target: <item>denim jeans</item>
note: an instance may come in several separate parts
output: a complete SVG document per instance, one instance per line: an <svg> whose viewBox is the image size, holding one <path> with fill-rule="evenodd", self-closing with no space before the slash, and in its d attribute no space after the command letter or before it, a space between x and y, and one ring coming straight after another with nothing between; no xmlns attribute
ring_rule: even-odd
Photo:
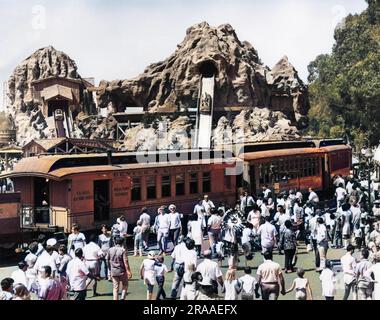
<svg viewBox="0 0 380 320"><path fill-rule="evenodd" d="M164 300L166 298L166 294L164 289L165 277L163 276L157 276L156 279L158 285L158 289L157 293L156 300L160 300L161 297L161 295Z"/></svg>
<svg viewBox="0 0 380 320"><path fill-rule="evenodd" d="M157 241L159 248L160 251L165 252L166 252L168 239L169 234L167 229L161 230L162 229L158 229L157 234Z"/></svg>
<svg viewBox="0 0 380 320"><path fill-rule="evenodd" d="M180 234L180 228L175 228L177 229L170 229L169 232L169 237L175 247L178 243L179 236Z"/></svg>
<svg viewBox="0 0 380 320"><path fill-rule="evenodd" d="M174 276L172 285L171 298L174 299L178 296L177 295L178 289L180 285L183 278L183 275L181 276L178 275L178 272L177 272L180 265L179 263L174 263Z"/></svg>

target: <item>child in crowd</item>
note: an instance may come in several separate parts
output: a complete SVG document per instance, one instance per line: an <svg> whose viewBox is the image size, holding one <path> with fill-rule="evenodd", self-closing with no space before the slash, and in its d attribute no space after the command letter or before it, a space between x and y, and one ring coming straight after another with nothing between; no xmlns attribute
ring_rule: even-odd
<svg viewBox="0 0 380 320"><path fill-rule="evenodd" d="M326 267L321 273L320 278L322 286L322 295L326 297L324 298L327 300L334 300L334 298L336 291L335 287L336 279L335 274L332 269L333 265L331 261L327 259L326 263Z"/></svg>
<svg viewBox="0 0 380 320"><path fill-rule="evenodd" d="M308 279L304 278L305 271L301 268L297 268L297 278L293 280L292 286L286 292L286 293L290 293L291 292L295 289L296 290L295 299L298 300L312 300L312 291Z"/></svg>
<svg viewBox="0 0 380 320"><path fill-rule="evenodd" d="M334 240L334 247L338 249L338 248L342 248L343 244L343 233L342 235L343 229L343 221L341 216L338 216L336 219L335 229Z"/></svg>
<svg viewBox="0 0 380 320"><path fill-rule="evenodd" d="M197 284L200 279L202 278L200 273L199 272L195 272L196 269L194 264L190 264L185 267L187 268L186 269L183 278L183 286L180 297L180 300L194 300L197 288Z"/></svg>
<svg viewBox="0 0 380 320"><path fill-rule="evenodd" d="M362 229L360 228L355 228L354 230L354 234L356 247L359 251L360 250L362 246Z"/></svg>
<svg viewBox="0 0 380 320"><path fill-rule="evenodd" d="M239 300L241 291L242 291L242 283L237 279L236 278L236 270L234 269L228 269L225 276L225 280L222 293L223 291L224 295L225 293L224 300Z"/></svg>
<svg viewBox="0 0 380 320"><path fill-rule="evenodd" d="M164 288L165 279L165 275L168 271L167 267L164 263L164 258L163 256L159 256L156 261L155 267L156 275L156 279L158 287L157 296L156 295L156 300L160 300L161 295L163 299L166 299L166 294Z"/></svg>
<svg viewBox="0 0 380 320"><path fill-rule="evenodd" d="M134 255L132 256L137 256L137 249L139 252L139 256L142 256L143 242L143 233L142 222L140 221L138 221L136 226L133 231L134 237Z"/></svg>
<svg viewBox="0 0 380 320"><path fill-rule="evenodd" d="M244 270L245 275L240 278L239 279L242 285L241 298L243 300L254 300L255 296L257 300L260 296L258 292L259 288L259 286L256 280L252 275L251 277L251 272L252 272L250 267L246 267Z"/></svg>
<svg viewBox="0 0 380 320"><path fill-rule="evenodd" d="M142 280L143 280L147 287L147 300L153 300L153 292L154 286L156 283L156 271L155 267L156 265L155 257L156 259L156 254L153 250L148 253L148 258L143 260L142 264L140 268L140 275Z"/></svg>

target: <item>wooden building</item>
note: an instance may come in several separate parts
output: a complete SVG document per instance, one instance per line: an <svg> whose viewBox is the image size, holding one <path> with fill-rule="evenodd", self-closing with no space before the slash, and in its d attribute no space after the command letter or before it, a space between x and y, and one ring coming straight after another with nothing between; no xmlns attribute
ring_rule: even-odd
<svg viewBox="0 0 380 320"><path fill-rule="evenodd" d="M109 150L114 151L113 144L113 140L99 139L86 139L64 138L56 138L54 139L38 139L32 140L28 143L22 148L23 157L32 157L41 154L75 154L79 153L102 152L106 152Z"/></svg>
<svg viewBox="0 0 380 320"><path fill-rule="evenodd" d="M45 117L53 116L56 109L62 109L67 115L71 111L75 110L82 100L83 92L94 85L83 79L74 79L58 77L52 77L33 81L31 84L32 90L32 98L36 101L42 103L42 111Z"/></svg>

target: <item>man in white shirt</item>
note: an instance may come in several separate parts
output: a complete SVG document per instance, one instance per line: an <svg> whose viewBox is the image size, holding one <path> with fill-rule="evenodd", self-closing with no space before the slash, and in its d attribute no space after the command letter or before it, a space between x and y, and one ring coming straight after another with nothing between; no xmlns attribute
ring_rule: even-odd
<svg viewBox="0 0 380 320"><path fill-rule="evenodd" d="M337 175L333 183L335 187L339 187L341 185L344 189L345 187L345 181L341 175Z"/></svg>
<svg viewBox="0 0 380 320"><path fill-rule="evenodd" d="M343 300L348 300L351 290L353 287L355 283L356 276L355 272L356 268L356 261L354 257L353 256L355 249L353 245L349 244L347 247L347 252L341 259L341 263L343 271L343 277L345 285L345 291L344 295Z"/></svg>
<svg viewBox="0 0 380 320"><path fill-rule="evenodd" d="M51 268L48 266L44 266L39 270L40 276L38 283L38 287L37 291L39 300L57 301L63 299L65 291L63 289L60 283L57 279L53 278L51 272Z"/></svg>
<svg viewBox="0 0 380 320"><path fill-rule="evenodd" d="M56 275L57 269L54 257L52 255L55 249L51 246L47 246L46 248L37 259L37 260L33 268L36 272L37 273L40 269L41 268L45 266L50 266L51 268L53 277Z"/></svg>
<svg viewBox="0 0 380 320"><path fill-rule="evenodd" d="M273 249L276 244L276 240L277 232L275 226L270 223L270 217L268 216L266 217L265 218L265 223L260 226L257 233L261 238L262 253L268 252L272 253Z"/></svg>
<svg viewBox="0 0 380 320"><path fill-rule="evenodd" d="M142 225L142 233L144 249L147 250L148 248L149 233L150 231L151 218L149 214L147 213L147 209L145 206L143 209L142 207L140 218L139 216L139 221L141 221Z"/></svg>
<svg viewBox="0 0 380 320"><path fill-rule="evenodd" d="M319 202L319 198L315 191L310 186L309 190L309 194L308 201L313 203L317 203Z"/></svg>
<svg viewBox="0 0 380 320"><path fill-rule="evenodd" d="M335 194L337 201L337 208L339 208L343 203L346 198L347 194L347 193L344 187L343 188L343 184L339 184L335 192Z"/></svg>
<svg viewBox="0 0 380 320"><path fill-rule="evenodd" d="M268 251L264 253L264 262L258 267L257 272L257 283L261 286L262 300L277 300L280 292L280 286L281 288L281 292L284 296L285 292L285 284L282 272L281 266L277 263L272 261L272 253Z"/></svg>
<svg viewBox="0 0 380 320"><path fill-rule="evenodd" d="M209 199L208 195L204 195L204 199L202 203L203 206L205 210L203 226L204 226L204 233L207 234L207 226L208 220L211 214L211 209L215 208L215 206L213 202Z"/></svg>
<svg viewBox="0 0 380 320"><path fill-rule="evenodd" d="M88 278L93 278L90 272L86 266L83 260L83 249L79 248L75 250L75 258L68 263L66 272L68 281L69 282L70 290L74 293L73 300L77 300L82 301L86 299L86 282Z"/></svg>
<svg viewBox="0 0 380 320"><path fill-rule="evenodd" d="M278 206L277 208L278 210L273 219L275 222L278 228L278 232L280 233L284 230L285 226L284 225L286 220L291 220L291 218L289 214L287 214L282 206Z"/></svg>
<svg viewBox="0 0 380 320"><path fill-rule="evenodd" d="M222 219L221 213L222 213L220 209L217 211L214 207L211 211L212 214L208 221L208 230L209 242L212 253L214 256L216 253L216 249L215 247L217 242L221 240L221 226L223 222L223 217Z"/></svg>
<svg viewBox="0 0 380 320"><path fill-rule="evenodd" d="M255 203L253 197L251 196L245 191L241 197L240 198L240 209L243 214L247 214L251 211L253 206Z"/></svg>
<svg viewBox="0 0 380 320"><path fill-rule="evenodd" d="M322 271L326 266L327 257L328 245L328 236L327 229L324 223L324 221L322 217L318 217L317 219L316 238L320 260L320 265L317 271Z"/></svg>
<svg viewBox="0 0 380 320"><path fill-rule="evenodd" d="M93 290L93 295L94 297L99 295L97 292L97 280L100 276L100 260L103 256L103 252L99 246L95 243L97 237L93 234L91 234L89 238L89 243L84 246L83 251L83 255L85 262L85 264L89 271L92 275L94 279Z"/></svg>
<svg viewBox="0 0 380 320"><path fill-rule="evenodd" d="M193 213L198 215L198 219L203 221L203 218L205 213L205 209L203 205L203 200L200 198L198 198L198 202L194 207Z"/></svg>
<svg viewBox="0 0 380 320"><path fill-rule="evenodd" d="M267 185L265 185L262 189L263 191L264 199L268 199L269 198L271 194L271 190L269 189Z"/></svg>
<svg viewBox="0 0 380 320"><path fill-rule="evenodd" d="M28 283L26 275L26 270L27 272L28 267L27 263L24 261L22 261L18 263L18 270L12 272L11 277L14 281L14 283L18 284L19 283L25 285L26 287Z"/></svg>
<svg viewBox="0 0 380 320"><path fill-rule="evenodd" d="M201 273L203 278L208 276L211 280L213 284L215 294L218 294L218 282L222 288L223 286L223 274L217 262L211 260L212 256L212 252L210 250L206 250L203 254L204 256L204 260L198 265L197 270L197 271Z"/></svg>
<svg viewBox="0 0 380 320"><path fill-rule="evenodd" d="M0 293L0 301L5 300L12 300L13 296L13 286L14 282L12 278L6 278L1 281L1 289L2 291Z"/></svg>
<svg viewBox="0 0 380 320"><path fill-rule="evenodd" d="M317 237L317 221L318 217L317 213L321 211L319 210L315 211L317 212L313 212L312 217L309 219L308 224L308 228L310 235L310 240L311 240L315 256L315 263L316 269L319 269L320 265L320 259L317 242L316 235Z"/></svg>
<svg viewBox="0 0 380 320"><path fill-rule="evenodd" d="M254 300L254 292L257 300L260 296L258 291L259 287L259 286L256 280L251 274L252 272L250 267L245 267L244 270L245 275L239 278L239 280L242 284L242 288L241 299L244 300Z"/></svg>
<svg viewBox="0 0 380 320"><path fill-rule="evenodd" d="M169 236L169 232L170 224L169 215L164 213L164 206L161 206L158 210L158 214L155 219L154 228L157 234L157 241L160 251L159 255L166 255L167 244Z"/></svg>
<svg viewBox="0 0 380 320"><path fill-rule="evenodd" d="M185 271L188 270L190 265L197 266L197 252L194 250L195 246L195 241L189 238L186 238L183 242L179 243L174 249L171 255L173 259L172 261L171 270L172 272L174 269L174 274L172 286L171 296L172 300L177 298L178 287L179 289Z"/></svg>

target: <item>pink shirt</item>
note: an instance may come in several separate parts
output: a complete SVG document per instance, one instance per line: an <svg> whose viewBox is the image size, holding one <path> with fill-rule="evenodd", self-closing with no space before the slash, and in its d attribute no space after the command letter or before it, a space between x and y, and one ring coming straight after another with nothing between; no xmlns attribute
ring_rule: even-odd
<svg viewBox="0 0 380 320"><path fill-rule="evenodd" d="M40 282L40 288L38 293L39 299L44 300L61 300L63 296L62 286L61 285L57 280L53 279L41 279Z"/></svg>

